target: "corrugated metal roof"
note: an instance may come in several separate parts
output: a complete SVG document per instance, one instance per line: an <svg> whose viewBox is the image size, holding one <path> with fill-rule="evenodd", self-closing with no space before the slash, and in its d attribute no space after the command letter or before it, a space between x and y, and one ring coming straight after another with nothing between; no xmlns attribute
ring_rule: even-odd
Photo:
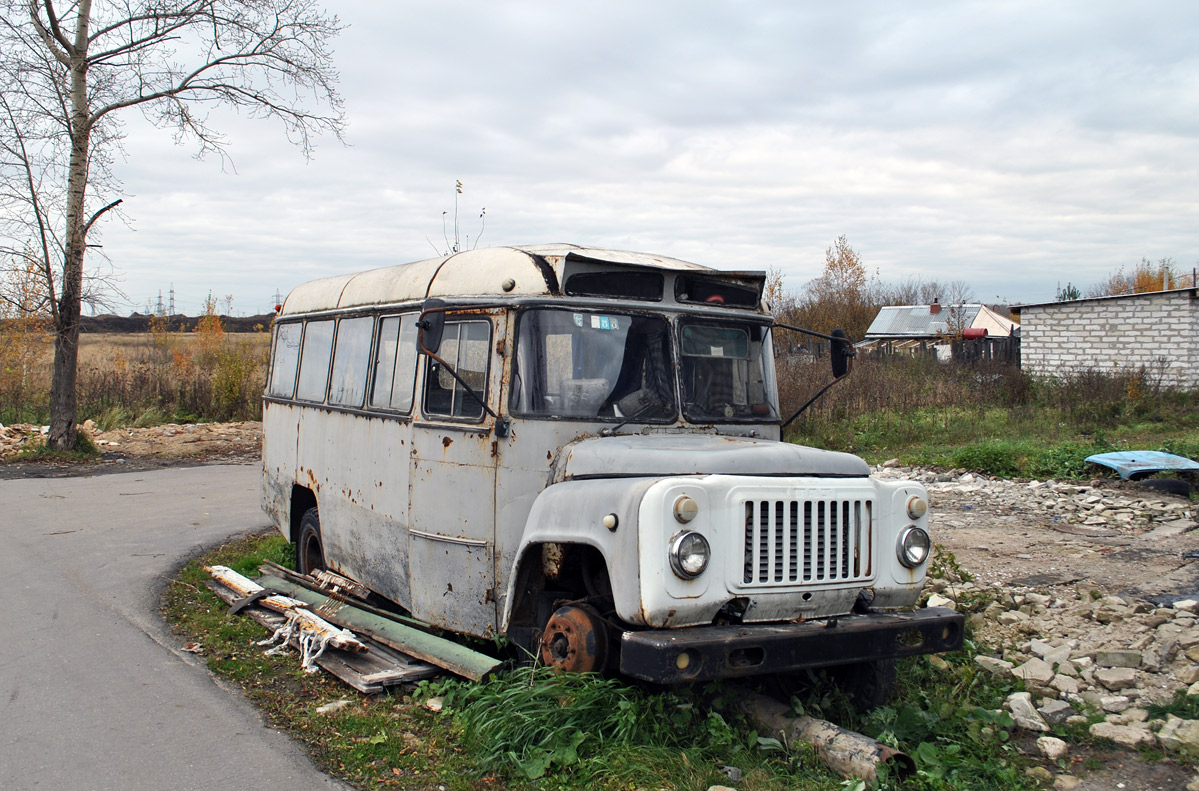
<svg viewBox="0 0 1199 791"><path fill-rule="evenodd" d="M939 312L935 314L931 313L930 306L890 306L881 308L878 314L866 332L866 337L884 337L931 336L950 333L949 323L951 319L960 327L972 327L983 307L979 304L964 304L957 306L942 306Z"/></svg>
<svg viewBox="0 0 1199 791"><path fill-rule="evenodd" d="M571 254L591 260L674 271L718 271L704 266L658 255L561 244L487 248L462 252L445 257L425 260L351 274L315 280L297 287L287 297L280 315L416 301L429 297L513 297L551 295L562 280L564 263ZM514 287L505 291L504 282L511 279ZM544 268L544 263L550 264L548 273Z"/></svg>

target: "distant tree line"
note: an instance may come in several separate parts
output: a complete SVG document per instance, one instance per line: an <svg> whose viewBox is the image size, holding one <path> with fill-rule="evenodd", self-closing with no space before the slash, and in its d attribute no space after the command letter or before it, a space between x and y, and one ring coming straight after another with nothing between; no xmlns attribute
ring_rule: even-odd
<svg viewBox="0 0 1199 791"><path fill-rule="evenodd" d="M1123 265L1103 280L1082 291L1071 283L1058 289L1057 301L1066 301L1085 298L1091 298L1160 291L1168 289L1199 286L1194 270L1189 273L1182 270L1172 258L1166 257L1153 261L1144 257L1127 271Z"/></svg>

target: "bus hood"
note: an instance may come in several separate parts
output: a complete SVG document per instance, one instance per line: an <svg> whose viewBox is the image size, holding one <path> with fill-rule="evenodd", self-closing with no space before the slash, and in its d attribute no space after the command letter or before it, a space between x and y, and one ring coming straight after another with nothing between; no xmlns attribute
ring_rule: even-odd
<svg viewBox="0 0 1199 791"><path fill-rule="evenodd" d="M863 460L851 454L824 450L771 440L705 435L629 435L586 439L564 446L555 463L553 481L619 477L653 477L677 475L716 474L770 476L842 477L868 477L871 469Z"/></svg>

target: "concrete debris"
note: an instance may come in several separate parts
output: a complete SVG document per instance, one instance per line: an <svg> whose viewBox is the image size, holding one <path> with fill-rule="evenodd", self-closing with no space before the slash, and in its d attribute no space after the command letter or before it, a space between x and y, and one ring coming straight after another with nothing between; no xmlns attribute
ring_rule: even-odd
<svg viewBox="0 0 1199 791"><path fill-rule="evenodd" d="M879 478L915 478L930 488L937 529L969 529L973 524L959 515L964 511L984 512L1027 525L1026 531L1052 531L1058 543L1078 548L1055 556L1044 555L1030 537L1028 557L1047 560L1043 573L1000 574L989 568L967 567L973 581L930 580L927 596L954 602L959 611L966 610L973 637L982 652L973 658L980 668L999 677L1022 680L1025 691L1009 696L1005 704L1017 727L1039 735L1059 726L1087 727L1099 713L1104 719L1089 726L1091 734L1129 748L1158 745L1165 750L1199 760L1199 721L1149 717L1150 706L1166 703L1182 690L1199 696L1199 598L1184 594L1149 601L1123 588L1118 595L1095 584L1086 559L1122 551L1161 553L1164 542L1182 565L1190 556L1185 543L1199 539L1199 507L1184 499L1118 484L1045 481L1022 482L907 468L875 468ZM1070 760L1065 743L1044 735L1037 740L1039 754L1051 761ZM1061 774L1039 778L1047 785L1067 790L1079 786L1079 778ZM987 554L991 540L971 537L960 546Z"/></svg>
<svg viewBox="0 0 1199 791"><path fill-rule="evenodd" d="M253 422L174 424L145 428L124 427L101 431L91 419L78 426L78 430L92 441L106 457L110 456L148 458L191 458L215 455L230 455L253 456L261 452L261 423ZM19 424L7 426L0 425L0 458L14 455L25 449L42 446L47 429L36 425Z"/></svg>
<svg viewBox="0 0 1199 791"><path fill-rule="evenodd" d="M1046 736L1037 738L1036 745L1038 750L1043 756L1049 760L1054 761L1060 760L1066 756L1068 751L1068 746L1066 742L1055 737Z"/></svg>
<svg viewBox="0 0 1199 791"><path fill-rule="evenodd" d="M1156 741L1155 735L1147 729L1121 725L1116 725L1106 722L1100 722L1091 726L1089 730L1090 734L1095 737L1108 739L1123 746L1131 748L1137 748L1143 745L1152 746Z"/></svg>
<svg viewBox="0 0 1199 791"><path fill-rule="evenodd" d="M1006 705L1011 714L1017 726L1025 730L1041 732L1047 732L1051 729L1031 702L1031 692L1016 692L1007 698Z"/></svg>
<svg viewBox="0 0 1199 791"><path fill-rule="evenodd" d="M1199 758L1199 721L1183 719L1169 714L1166 724L1162 728L1157 737L1161 745L1165 750L1181 754L1193 760Z"/></svg>

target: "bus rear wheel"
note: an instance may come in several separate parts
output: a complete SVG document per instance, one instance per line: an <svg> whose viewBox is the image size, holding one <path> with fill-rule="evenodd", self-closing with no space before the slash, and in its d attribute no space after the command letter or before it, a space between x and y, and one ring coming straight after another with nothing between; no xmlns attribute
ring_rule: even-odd
<svg viewBox="0 0 1199 791"><path fill-rule="evenodd" d="M300 530L296 545L296 566L298 573L307 575L317 570L326 569L320 530L319 513L317 507L311 507L303 514L300 525Z"/></svg>

